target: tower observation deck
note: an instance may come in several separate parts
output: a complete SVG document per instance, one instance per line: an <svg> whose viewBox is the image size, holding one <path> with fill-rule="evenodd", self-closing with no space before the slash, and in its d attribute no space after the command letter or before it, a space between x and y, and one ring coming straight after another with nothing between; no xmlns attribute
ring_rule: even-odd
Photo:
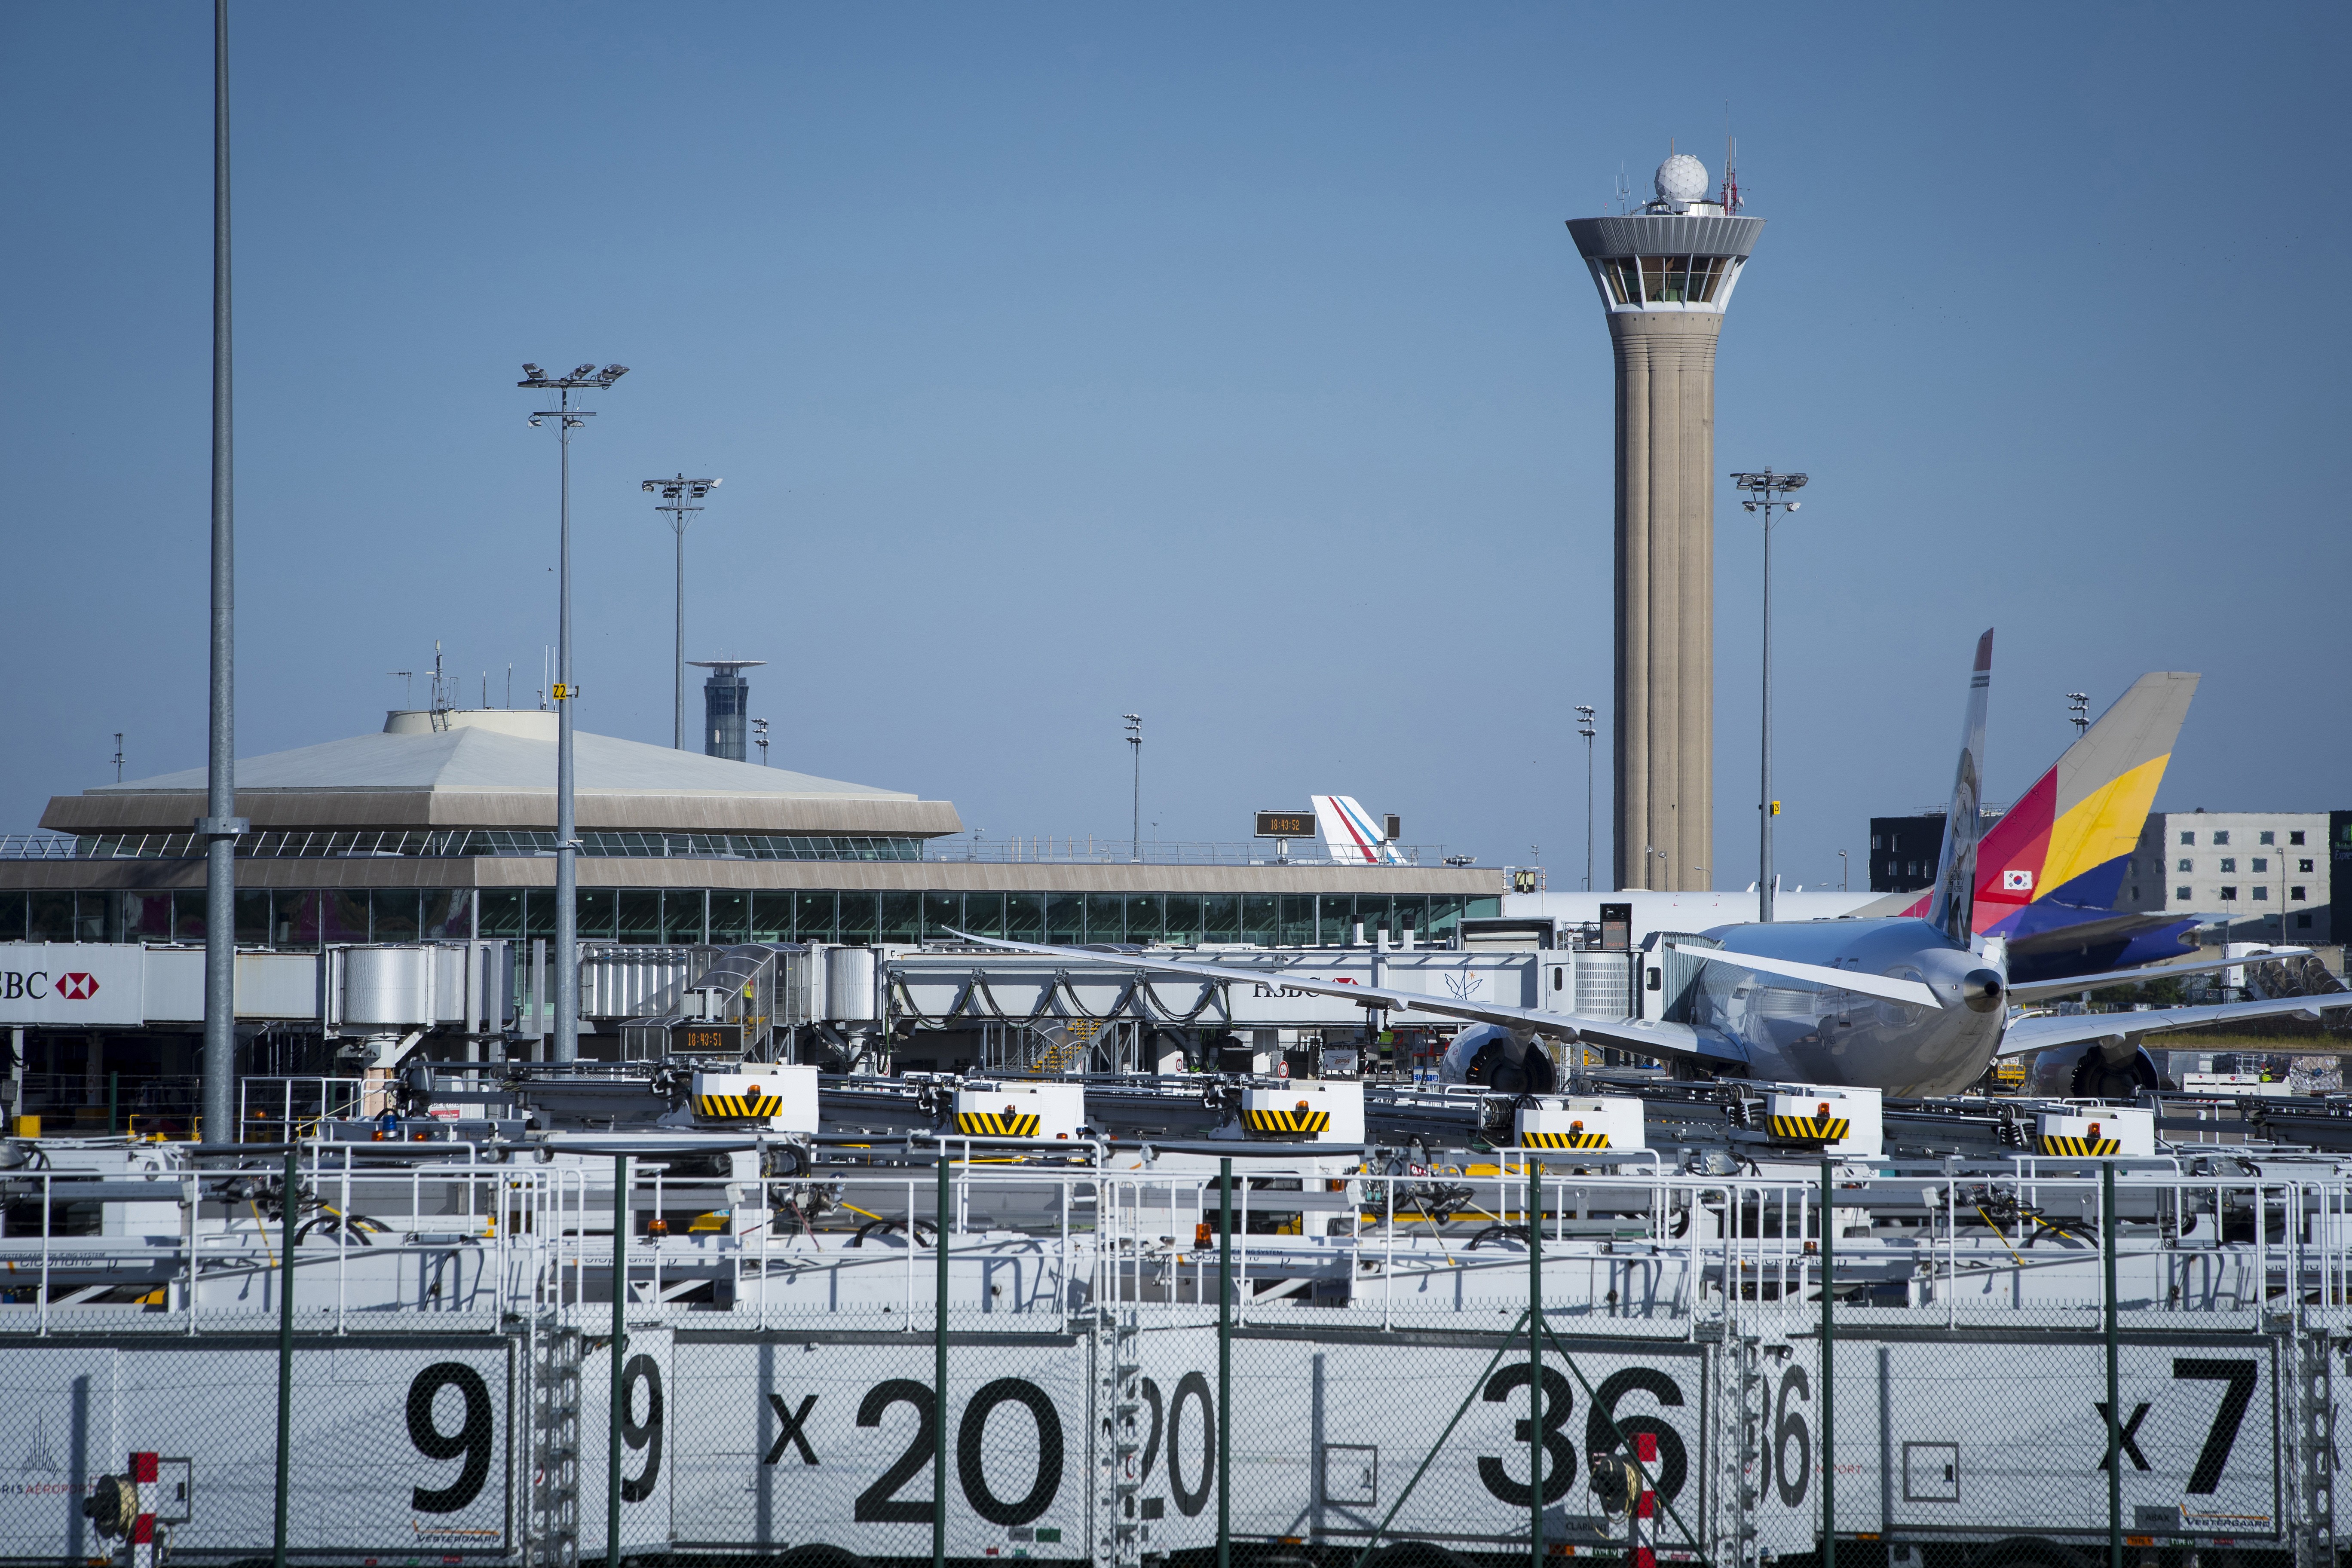
<svg viewBox="0 0 2352 1568"><path fill-rule="evenodd" d="M1614 887L1689 890L1711 886L1713 607L1712 530L1715 352L1724 312L1764 224L1707 196L1708 174L1697 158L1677 153L1658 167L1654 199L1633 214L1569 220L1568 226L1593 277L1608 321L1615 360L1615 641L1612 756Z"/></svg>

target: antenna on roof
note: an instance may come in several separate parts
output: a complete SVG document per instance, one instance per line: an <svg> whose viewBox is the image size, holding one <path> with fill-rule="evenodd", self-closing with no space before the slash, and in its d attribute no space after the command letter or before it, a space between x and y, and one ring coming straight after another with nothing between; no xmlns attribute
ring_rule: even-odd
<svg viewBox="0 0 2352 1568"><path fill-rule="evenodd" d="M1629 213L1631 201L1630 185L1623 163L1621 159L1621 166L1616 181L1616 199L1621 216Z"/></svg>
<svg viewBox="0 0 2352 1568"><path fill-rule="evenodd" d="M115 749L112 760L116 773L116 784L121 784L124 762L123 744L123 732L114 732Z"/></svg>
<svg viewBox="0 0 2352 1568"><path fill-rule="evenodd" d="M1736 170L1736 140L1731 133L1728 104L1726 100L1727 148L1721 198L1721 205L1726 216L1737 216L1740 206L1740 196Z"/></svg>
<svg viewBox="0 0 2352 1568"><path fill-rule="evenodd" d="M436 638L434 668L431 679L430 699L432 712L439 713L447 711L452 705L449 697L449 687L443 667L442 642Z"/></svg>

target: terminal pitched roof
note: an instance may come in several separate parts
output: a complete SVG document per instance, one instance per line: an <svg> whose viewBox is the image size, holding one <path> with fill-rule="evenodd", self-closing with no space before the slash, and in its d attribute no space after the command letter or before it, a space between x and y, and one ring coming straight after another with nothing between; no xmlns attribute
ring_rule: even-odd
<svg viewBox="0 0 2352 1568"><path fill-rule="evenodd" d="M428 789L509 791L555 788L555 742L473 727L436 732L365 734L237 761L236 777L240 790ZM913 800L909 794L582 731L574 736L575 789L602 794L705 794ZM85 793L101 795L205 789L206 771L197 768L137 781L100 785Z"/></svg>
<svg viewBox="0 0 2352 1568"><path fill-rule="evenodd" d="M261 828L425 826L541 826L552 825L557 750L553 740L462 723L445 730L365 734L237 761L238 811ZM683 831L744 831L934 835L961 830L952 805L896 791L579 731L574 736L576 812L582 826ZM53 798L42 824L55 831L186 830L206 784L204 769L192 769Z"/></svg>

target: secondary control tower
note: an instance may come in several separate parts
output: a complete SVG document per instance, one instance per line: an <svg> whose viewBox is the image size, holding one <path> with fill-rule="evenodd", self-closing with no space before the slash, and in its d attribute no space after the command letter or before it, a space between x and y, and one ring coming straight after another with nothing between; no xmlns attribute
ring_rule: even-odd
<svg viewBox="0 0 2352 1568"><path fill-rule="evenodd" d="M1697 158L1678 153L1658 166L1654 199L1632 214L1569 220L1568 226L1595 280L1610 329L1615 361L1615 601L1613 887L1673 890L1704 889L1712 881L1712 546L1714 361L1721 321L1764 220L1739 216L1736 183L1710 198L1708 172Z"/></svg>

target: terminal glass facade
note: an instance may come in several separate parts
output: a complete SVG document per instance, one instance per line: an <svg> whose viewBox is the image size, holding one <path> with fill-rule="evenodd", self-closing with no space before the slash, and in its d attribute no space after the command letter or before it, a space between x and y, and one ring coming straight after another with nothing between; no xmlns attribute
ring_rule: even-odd
<svg viewBox="0 0 2352 1568"><path fill-rule="evenodd" d="M576 893L581 938L646 945L761 941L913 943L958 931L1026 942L1291 945L1343 945L1360 924L1365 933L1414 931L1417 942L1444 944L1464 918L1497 915L1499 899L1415 894L1267 894L974 892L840 890L652 889L588 888ZM466 938L552 939L557 908L551 889L239 889L236 939L240 945L299 950L331 944ZM205 939L205 894L199 889L0 892L0 941L197 942Z"/></svg>

